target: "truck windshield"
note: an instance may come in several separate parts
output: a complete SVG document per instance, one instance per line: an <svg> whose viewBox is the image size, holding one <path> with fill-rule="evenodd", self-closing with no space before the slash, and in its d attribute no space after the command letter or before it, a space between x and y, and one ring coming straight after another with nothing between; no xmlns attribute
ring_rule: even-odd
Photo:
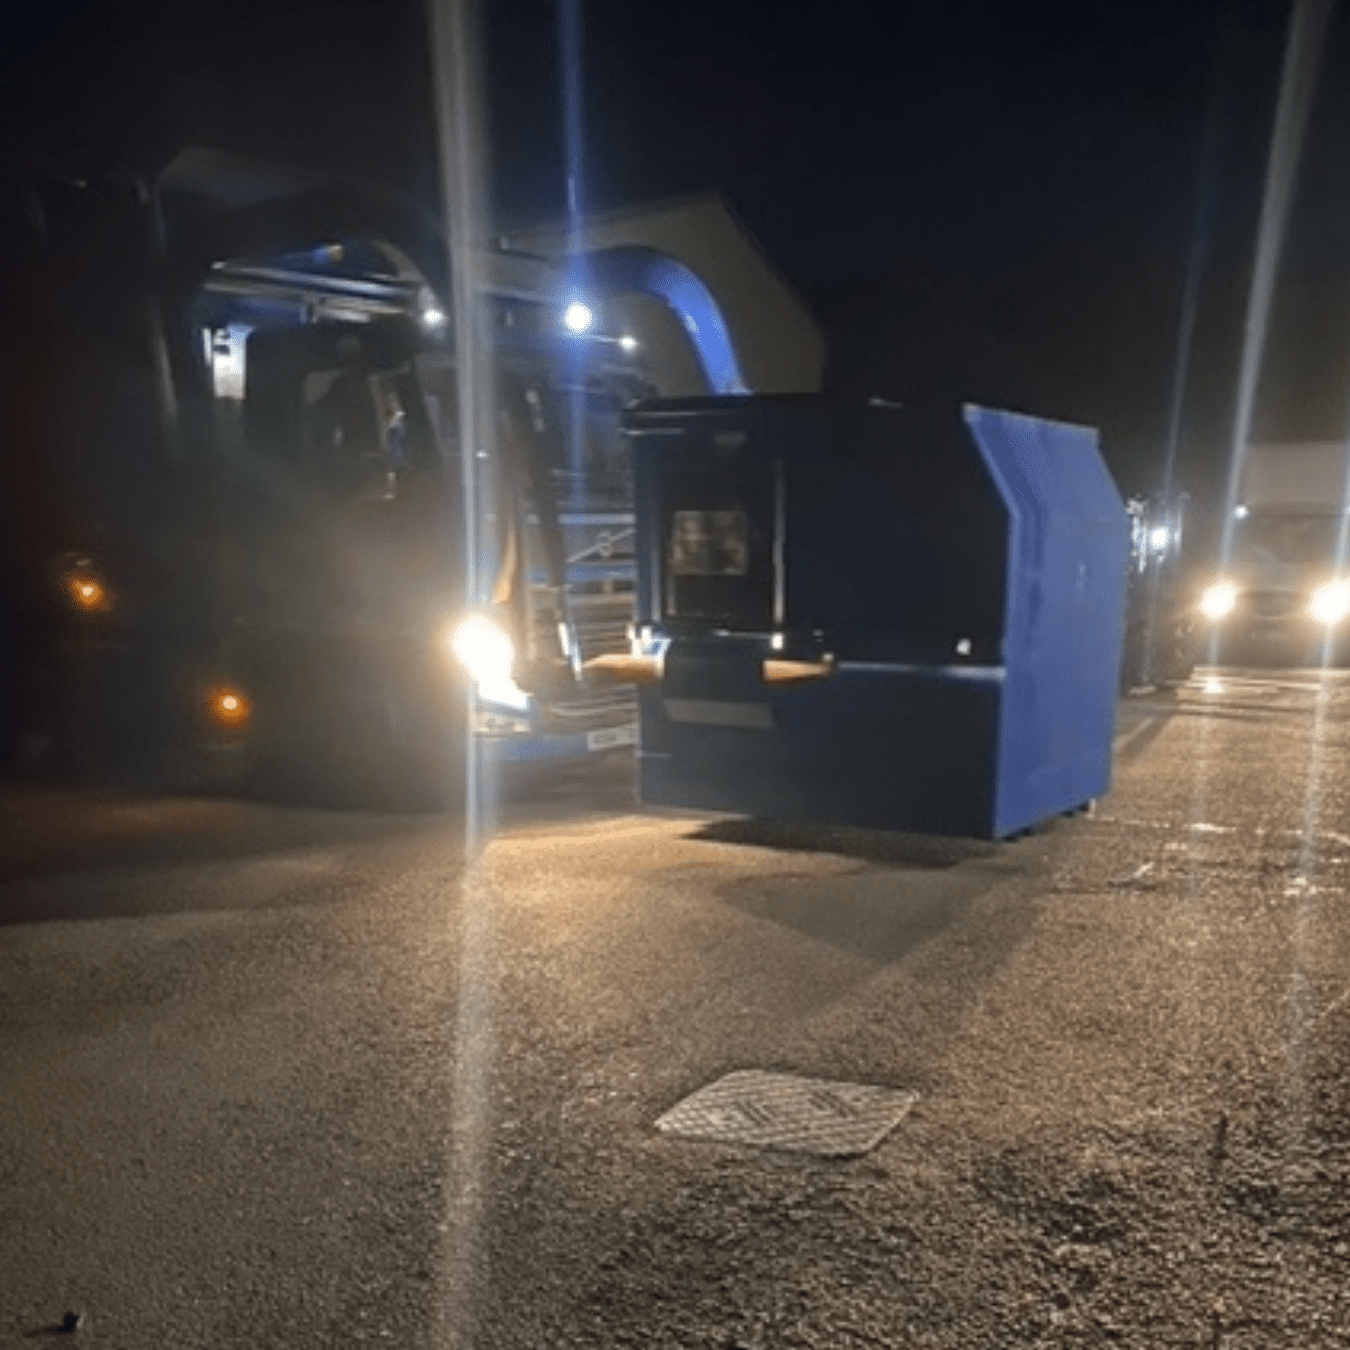
<svg viewBox="0 0 1350 1350"><path fill-rule="evenodd" d="M565 507L581 504L627 508L631 500L632 489L626 451L619 429L620 402L607 391L550 388L538 380L526 390L532 425L543 461L553 476L558 500Z"/></svg>
<svg viewBox="0 0 1350 1350"><path fill-rule="evenodd" d="M338 368L313 370L304 377L299 393L299 433L302 461L314 481L341 492L391 491L404 474L428 467L433 453L419 391L408 371Z"/></svg>
<svg viewBox="0 0 1350 1350"><path fill-rule="evenodd" d="M1340 542L1343 522L1339 515L1299 516L1253 516L1244 521L1238 544L1240 556L1257 563L1300 564L1328 563L1333 560Z"/></svg>

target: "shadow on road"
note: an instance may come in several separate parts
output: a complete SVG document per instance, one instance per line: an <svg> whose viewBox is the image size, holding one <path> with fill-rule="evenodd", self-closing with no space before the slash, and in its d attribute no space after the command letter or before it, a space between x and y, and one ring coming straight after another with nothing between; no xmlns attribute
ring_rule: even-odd
<svg viewBox="0 0 1350 1350"><path fill-rule="evenodd" d="M949 876L944 884L905 885L898 874L889 879L891 884L877 885L875 873L854 873L825 883L801 884L801 879L777 877L773 881L745 880L731 883L722 891L724 901L739 911L881 964L892 964L964 919L975 897L989 888L992 880L986 875Z"/></svg>
<svg viewBox="0 0 1350 1350"><path fill-rule="evenodd" d="M226 907L253 903L250 899L323 872L333 878L369 851L428 845L450 867L462 860L465 826L462 810L438 815L326 809L216 796L160 796L18 781L0 781L0 925L88 917ZM487 832L633 811L632 765L597 764L566 772L513 773L487 787L492 799L482 814ZM176 886L168 878L182 867L209 870ZM235 865L228 884L219 869ZM330 858L330 866L319 868L319 854Z"/></svg>
<svg viewBox="0 0 1350 1350"><path fill-rule="evenodd" d="M894 963L938 935L963 923L980 897L1005 880L1036 864L1020 843L1001 843L774 821L723 821L708 823L687 837L698 840L771 848L785 853L832 854L860 864L844 872L737 877L717 888L723 901L736 910L882 964ZM1019 921L1005 937L1015 945L1025 927Z"/></svg>
<svg viewBox="0 0 1350 1350"><path fill-rule="evenodd" d="M1001 847L993 842L906 834L857 828L771 820L717 820L702 826L687 837L695 840L770 848L778 851L834 854L881 866L925 870L954 868L972 859L990 857Z"/></svg>
<svg viewBox="0 0 1350 1350"><path fill-rule="evenodd" d="M40 788L0 786L0 883L64 873L134 866L153 868L187 862L222 861L381 838L441 825L435 818L401 817L277 807L236 800L172 797L158 798L64 788Z"/></svg>

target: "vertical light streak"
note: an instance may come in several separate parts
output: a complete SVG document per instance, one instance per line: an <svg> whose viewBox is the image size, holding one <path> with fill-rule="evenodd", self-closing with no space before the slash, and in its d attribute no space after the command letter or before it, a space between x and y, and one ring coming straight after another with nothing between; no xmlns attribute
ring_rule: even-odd
<svg viewBox="0 0 1350 1350"><path fill-rule="evenodd" d="M582 238L584 147L583 110L583 60L579 0L558 0L564 163L567 209L566 248L569 297L584 297L594 309L582 263ZM579 386L568 394L567 424L564 431L570 472L569 505L574 511L583 507L584 489L580 478L584 470L584 406ZM571 359L575 385L581 386L581 360ZM580 353L583 339L579 338L568 348Z"/></svg>
<svg viewBox="0 0 1350 1350"><path fill-rule="evenodd" d="M1307 1128L1307 1036L1310 1023L1312 992L1307 973L1310 937L1317 911L1316 893L1321 861L1319 845L1325 751L1324 737L1330 694L1328 672L1335 645L1335 626L1329 624L1322 645L1316 706L1310 742L1298 863L1292 894L1297 906L1292 931L1285 1053L1286 1085L1283 1122L1287 1153L1297 1152ZM1292 16L1263 209L1262 237L1267 229L1267 214L1279 213L1272 253L1277 252L1333 4L1332 0L1298 0ZM1236 512L1239 454L1246 451L1257 366L1248 369L1248 351L1245 346L1243 379L1239 387L1239 423L1235 427L1234 456L1225 521L1225 544ZM1336 548L1336 575L1341 573L1346 557L1350 471L1349 467L1342 486L1340 526ZM1273 272L1279 257L1263 260L1258 251L1258 269L1264 260L1268 271L1267 290L1273 289ZM1245 344L1251 346L1251 315ZM1277 176L1276 161L1282 153L1284 161ZM1280 198L1272 204L1272 182ZM1267 311L1271 300L1268 292L1263 301Z"/></svg>
<svg viewBox="0 0 1350 1350"><path fill-rule="evenodd" d="M1294 882L1288 893L1295 899L1296 909L1291 935L1291 965L1288 996L1285 1054L1286 1084L1283 1125L1287 1152L1296 1150L1307 1124L1306 1063L1307 1032L1311 1018L1311 991L1307 974L1309 940L1317 909L1316 892L1321 862L1319 845L1324 765L1324 732L1330 695L1325 662L1320 674L1309 752L1302 823Z"/></svg>
<svg viewBox="0 0 1350 1350"><path fill-rule="evenodd" d="M562 83L564 148L569 238L569 254L576 251L578 225L582 214L582 176L584 165L584 150L582 104L582 56L579 0L559 0L559 31Z"/></svg>
<svg viewBox="0 0 1350 1350"><path fill-rule="evenodd" d="M456 357L464 539L465 599L474 609L482 604L494 570L484 551L494 537L488 527L495 518L496 413L492 357L482 322L478 252L487 236L486 146L479 79L479 35L475 0L428 0L436 116L452 295L452 321ZM456 996L451 1142L445 1182L444 1263L437 1345L467 1349L475 1344L476 1298L486 1274L486 1245L482 1239L486 1211L490 1136L490 1089L494 1030L492 992L493 948L492 893L481 858L489 784L485 781L471 717L465 732L465 858L459 908L459 962Z"/></svg>
<svg viewBox="0 0 1350 1350"><path fill-rule="evenodd" d="M1303 139L1334 0L1295 0L1291 14L1269 156L1243 338L1227 487L1223 512L1220 557L1224 570L1229 566L1243 468L1251 435L1254 398L1265 347L1270 312ZM1308 875L1316 870L1316 820L1320 812L1321 743L1326 685L1324 672L1311 746L1301 862L1302 880L1294 932L1286 1053L1288 1080L1286 1130L1296 1132L1301 1110L1308 989L1302 962L1309 918Z"/></svg>
<svg viewBox="0 0 1350 1350"><path fill-rule="evenodd" d="M1250 437L1255 390L1265 347L1271 305L1303 137L1334 0L1294 0L1282 66L1280 88L1269 153L1254 265L1245 322L1221 541L1221 564L1226 567L1231 557L1232 535L1243 466Z"/></svg>
<svg viewBox="0 0 1350 1350"><path fill-rule="evenodd" d="M1169 411L1161 498L1169 512L1168 527L1175 533L1170 547L1179 553L1183 542L1180 536L1182 525L1180 517L1173 523L1170 513L1182 419L1189 376L1201 285L1207 254L1214 193L1211 169L1216 153L1222 103L1220 78L1215 77L1207 103L1199 151L1185 279L1178 321L1175 368ZM1145 622L1143 684L1152 684L1162 570L1160 563L1152 569ZM1211 665L1216 652L1210 651Z"/></svg>
<svg viewBox="0 0 1350 1350"><path fill-rule="evenodd" d="M1316 879L1321 872L1319 846L1324 765L1324 731L1330 694L1328 677L1337 649L1337 625L1328 625L1322 641L1318 693L1311 739L1295 892L1297 908L1292 937L1292 964L1288 1005L1288 1040L1286 1046L1286 1070L1288 1078L1285 1107L1286 1147L1295 1149L1307 1125L1306 1062L1307 1031L1312 1020L1312 993L1305 971L1311 926L1316 915ZM1350 544L1350 426L1346 434L1346 459L1341 494L1334 576L1343 577Z"/></svg>
<svg viewBox="0 0 1350 1350"><path fill-rule="evenodd" d="M1197 1089L1202 1080L1203 1028L1206 1022L1202 1007L1200 963L1205 957L1199 945L1203 899L1202 870L1195 851L1202 846L1199 834L1183 830L1186 866L1185 883L1179 903L1183 921L1178 930L1194 936L1193 956L1177 961L1178 980L1183 984L1179 994L1187 1035L1178 1096L1183 1117L1193 1115L1200 1095ZM1206 715L1199 718L1198 745L1189 760L1192 772L1189 819L1191 825L1209 822L1217 755L1214 743L1214 716Z"/></svg>
<svg viewBox="0 0 1350 1350"><path fill-rule="evenodd" d="M485 331L480 253L487 236L486 144L479 78L479 37L475 0L430 0L438 135L441 157L441 178L452 293L453 336L456 361L466 603L474 610L484 604L495 566L488 553L494 543L488 526L496 519L496 406L492 351ZM479 755L466 753L466 824L471 852L484 838L486 795L479 771Z"/></svg>

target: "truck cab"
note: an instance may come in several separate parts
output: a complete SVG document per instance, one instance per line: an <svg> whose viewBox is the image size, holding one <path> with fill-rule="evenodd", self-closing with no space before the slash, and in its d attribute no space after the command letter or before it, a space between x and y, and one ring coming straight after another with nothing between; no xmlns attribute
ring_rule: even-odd
<svg viewBox="0 0 1350 1350"><path fill-rule="evenodd" d="M1342 656L1350 638L1350 574L1345 563L1350 538L1350 516L1347 512L1347 446L1342 442L1262 443L1249 447L1242 468L1237 501L1227 531L1227 549L1199 601L1213 649L1232 659L1271 659L1298 663L1321 662Z"/></svg>
<svg viewBox="0 0 1350 1350"><path fill-rule="evenodd" d="M366 760L385 758L406 785L450 787L436 766L455 766L463 750L443 751L456 700L468 699L470 732L478 753L499 762L563 760L633 745L635 702L622 691L577 680L576 668L594 656L624 648L633 600L631 487L618 439L618 412L647 388L610 345L547 331L553 310L523 315L519 304L509 327L516 340L495 345L492 380L495 445L476 451L484 506L470 528L466 506L458 372L452 347L413 316L372 316L362 323L258 323L246 336L217 309L203 339L217 355L216 422L227 460L230 560L221 573L236 634L229 678L258 710L252 745L243 726L222 728L240 759L312 763L339 748ZM282 728L312 742L301 756ZM282 726L263 727L264 698ZM531 319L536 341L518 339ZM467 567L470 538L480 567ZM370 778L370 764L344 770ZM474 571L482 594L470 599Z"/></svg>
<svg viewBox="0 0 1350 1350"><path fill-rule="evenodd" d="M633 600L631 498L617 427L622 408L651 391L634 355L602 323L563 323L570 296L561 267L544 259L484 249L471 293L483 370L470 394L481 405L476 423L459 416L465 384L450 323L446 248L435 230L406 209L341 186L178 217L145 192L99 197L117 228L88 234L85 190L71 188L69 257L53 235L37 243L53 287L27 320L52 328L50 388L31 452L49 470L51 502L77 505L24 547L43 556L52 639L14 659L23 676L55 690L36 736L83 774L178 787L243 784L346 801L446 802L462 790L469 756L511 761L571 758L629 746L636 740L635 703L629 691L586 681L587 660L625 647ZM75 284L65 272L70 257L85 259Z"/></svg>

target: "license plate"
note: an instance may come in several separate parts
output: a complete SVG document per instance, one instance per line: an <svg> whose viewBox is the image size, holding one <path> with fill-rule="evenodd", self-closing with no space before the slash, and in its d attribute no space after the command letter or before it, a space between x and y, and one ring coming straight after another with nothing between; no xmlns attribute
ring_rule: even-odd
<svg viewBox="0 0 1350 1350"><path fill-rule="evenodd" d="M587 733L587 749L593 752L637 743L638 729L636 723L623 726L596 730Z"/></svg>

